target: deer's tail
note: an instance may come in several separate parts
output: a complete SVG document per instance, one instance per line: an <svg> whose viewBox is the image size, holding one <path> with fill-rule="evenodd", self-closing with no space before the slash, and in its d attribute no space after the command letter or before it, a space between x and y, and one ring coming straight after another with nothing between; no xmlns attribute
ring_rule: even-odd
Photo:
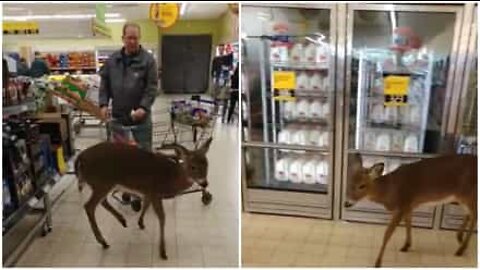
<svg viewBox="0 0 480 270"><path fill-rule="evenodd" d="M82 165L82 155L80 154L75 161L74 165L75 173L78 183L78 188L80 192L82 192L85 182L81 175Z"/></svg>

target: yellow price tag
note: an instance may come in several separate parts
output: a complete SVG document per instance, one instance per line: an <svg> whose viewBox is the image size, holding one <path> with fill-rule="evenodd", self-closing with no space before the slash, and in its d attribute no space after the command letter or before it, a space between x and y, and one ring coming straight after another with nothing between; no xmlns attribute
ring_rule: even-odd
<svg viewBox="0 0 480 270"><path fill-rule="evenodd" d="M384 94L387 95L407 95L410 82L410 78L409 76L389 75L384 78Z"/></svg>
<svg viewBox="0 0 480 270"><path fill-rule="evenodd" d="M291 71L274 71L273 75L273 79L274 89L286 89L290 90L291 89L295 89L296 85L296 76L295 72Z"/></svg>
<svg viewBox="0 0 480 270"><path fill-rule="evenodd" d="M166 3L162 4L151 4L150 7L149 18L154 21L160 28L166 28L170 27L174 25L178 19L179 15L179 9L178 4L172 3Z"/></svg>

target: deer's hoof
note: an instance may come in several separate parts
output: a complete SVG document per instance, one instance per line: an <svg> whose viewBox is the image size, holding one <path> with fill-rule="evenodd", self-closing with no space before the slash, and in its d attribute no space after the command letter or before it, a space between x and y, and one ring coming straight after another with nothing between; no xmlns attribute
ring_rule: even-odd
<svg viewBox="0 0 480 270"><path fill-rule="evenodd" d="M102 244L103 249L107 249L111 246L110 245L106 243L102 243Z"/></svg>
<svg viewBox="0 0 480 270"><path fill-rule="evenodd" d="M127 228L127 223L125 219L123 219L120 221L123 227L126 228Z"/></svg>
<svg viewBox="0 0 480 270"><path fill-rule="evenodd" d="M399 250L402 252L407 252L409 250L410 246L410 244L406 244Z"/></svg>
<svg viewBox="0 0 480 270"><path fill-rule="evenodd" d="M375 266L373 267L377 268L381 267L381 262L380 261L376 261Z"/></svg>
<svg viewBox="0 0 480 270"><path fill-rule="evenodd" d="M163 252L161 252L161 258L164 260L168 260L168 258L165 251Z"/></svg>
<svg viewBox="0 0 480 270"><path fill-rule="evenodd" d="M145 229L145 227L143 223L140 223L138 224L140 229L143 230Z"/></svg>
<svg viewBox="0 0 480 270"><path fill-rule="evenodd" d="M455 256L462 256L464 252L464 249L461 248L458 250L457 251L455 254Z"/></svg>

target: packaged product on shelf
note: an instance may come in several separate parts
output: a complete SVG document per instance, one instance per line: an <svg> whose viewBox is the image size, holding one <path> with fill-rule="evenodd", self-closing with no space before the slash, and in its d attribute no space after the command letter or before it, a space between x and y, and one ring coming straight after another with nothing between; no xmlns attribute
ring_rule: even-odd
<svg viewBox="0 0 480 270"><path fill-rule="evenodd" d="M309 86L309 79L307 74L305 73L307 72L300 72L298 75L296 82L296 86L297 90L307 90Z"/></svg>
<svg viewBox="0 0 480 270"><path fill-rule="evenodd" d="M313 146L317 145L320 140L321 134L319 130L318 130L315 129L310 131L309 136L308 144Z"/></svg>
<svg viewBox="0 0 480 270"><path fill-rule="evenodd" d="M323 79L320 73L319 72L315 72L310 78L310 89L314 91L322 91L323 89Z"/></svg>
<svg viewBox="0 0 480 270"><path fill-rule="evenodd" d="M323 118L326 119L330 118L330 103L331 102L327 101L323 103L322 110Z"/></svg>
<svg viewBox="0 0 480 270"><path fill-rule="evenodd" d="M376 149L377 134L376 133L373 129L369 129L365 131L363 145L363 149L365 150L369 150Z"/></svg>
<svg viewBox="0 0 480 270"><path fill-rule="evenodd" d="M306 130L301 129L293 133L293 137L291 139L291 143L297 145L303 145L303 146L307 145L307 138L308 134Z"/></svg>
<svg viewBox="0 0 480 270"><path fill-rule="evenodd" d="M391 151L396 152L401 152L403 151L404 137L404 133L401 131L396 131L396 130L391 132L392 136L392 144Z"/></svg>
<svg viewBox="0 0 480 270"><path fill-rule="evenodd" d="M320 119L324 117L323 111L323 107L322 103L318 100L314 100L310 105L310 110L309 108L310 114L310 118L315 119Z"/></svg>
<svg viewBox="0 0 480 270"><path fill-rule="evenodd" d="M309 115L310 110L309 109L310 105L308 101L304 99L297 102L296 107L296 118L307 118Z"/></svg>
<svg viewBox="0 0 480 270"><path fill-rule="evenodd" d="M278 160L277 160L275 164L275 179L279 181L288 181L289 179L289 170L290 162L291 162L289 158L283 158Z"/></svg>
<svg viewBox="0 0 480 270"><path fill-rule="evenodd" d="M315 174L316 164L315 160L307 160L303 165L302 171L303 181L306 184L315 184Z"/></svg>
<svg viewBox="0 0 480 270"><path fill-rule="evenodd" d="M305 48L302 62L309 63L315 63L316 57L316 48L317 46L313 43L309 43Z"/></svg>
<svg viewBox="0 0 480 270"><path fill-rule="evenodd" d="M329 137L328 139L329 133L325 131L323 133L322 131L320 138L319 136L318 145L320 147L328 147L329 142L328 141Z"/></svg>
<svg viewBox="0 0 480 270"><path fill-rule="evenodd" d="M303 160L301 159L296 159L290 164L289 169L289 180L294 183L301 183L303 179L302 171L303 167Z"/></svg>
<svg viewBox="0 0 480 270"><path fill-rule="evenodd" d="M386 106L383 111L384 112L383 119L384 123L387 123L393 125L397 123L398 116L398 112L397 107L393 106Z"/></svg>
<svg viewBox="0 0 480 270"><path fill-rule="evenodd" d="M278 62L287 62L289 58L288 53L288 44L283 42L272 42L270 50L270 57L271 61Z"/></svg>
<svg viewBox="0 0 480 270"><path fill-rule="evenodd" d="M324 185L328 184L328 162L324 160L320 160L316 162L315 177L315 182L319 184L324 184Z"/></svg>
<svg viewBox="0 0 480 270"><path fill-rule="evenodd" d="M421 125L421 107L416 104L412 104L412 106L409 106L408 111L408 122L410 125L419 126Z"/></svg>
<svg viewBox="0 0 480 270"><path fill-rule="evenodd" d="M316 46L316 62L319 63L328 63L329 61L329 51L328 47L329 45L325 43L320 43L320 45Z"/></svg>
<svg viewBox="0 0 480 270"><path fill-rule="evenodd" d="M278 134L278 143L281 144L290 144L291 142L291 134L290 130L286 129L282 129Z"/></svg>
<svg viewBox="0 0 480 270"><path fill-rule="evenodd" d="M330 86L328 76L324 76L322 77L323 85L321 89L321 91L327 92L331 90L329 90L330 88Z"/></svg>
<svg viewBox="0 0 480 270"><path fill-rule="evenodd" d="M290 60L293 62L298 62L302 61L304 53L304 47L302 43L295 43L291 50L290 51Z"/></svg>
<svg viewBox="0 0 480 270"><path fill-rule="evenodd" d="M376 124L383 123L384 107L384 105L380 103L379 103L376 102L372 103L370 114L370 120L374 123L378 123Z"/></svg>
<svg viewBox="0 0 480 270"><path fill-rule="evenodd" d="M420 148L419 150L418 138L415 134L411 134L406 137L404 145L404 150L405 152L414 153L419 152Z"/></svg>
<svg viewBox="0 0 480 270"><path fill-rule="evenodd" d="M283 117L287 120L291 120L295 118L296 112L296 102L291 101L288 101L284 102L284 112Z"/></svg>
<svg viewBox="0 0 480 270"><path fill-rule="evenodd" d="M387 131L382 131L378 136L376 140L375 150L378 151L390 151L391 147L391 138Z"/></svg>

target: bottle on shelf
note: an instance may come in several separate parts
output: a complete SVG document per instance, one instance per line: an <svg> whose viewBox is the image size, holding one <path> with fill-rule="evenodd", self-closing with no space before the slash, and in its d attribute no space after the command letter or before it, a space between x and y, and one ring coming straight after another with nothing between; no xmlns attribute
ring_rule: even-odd
<svg viewBox="0 0 480 270"><path fill-rule="evenodd" d="M290 52L290 61L294 63L298 63L298 62L302 61L304 53L304 47L302 43L295 43L292 48Z"/></svg>
<svg viewBox="0 0 480 270"><path fill-rule="evenodd" d="M289 175L290 159L288 158L284 158L277 160L275 166L275 177L277 181L288 181L289 179Z"/></svg>
<svg viewBox="0 0 480 270"><path fill-rule="evenodd" d="M316 162L313 160L307 160L303 165L302 170L303 182L306 184L315 184L316 181L315 176Z"/></svg>
<svg viewBox="0 0 480 270"><path fill-rule="evenodd" d="M291 163L289 169L289 178L291 182L296 183L301 183L303 179L302 170L303 166L303 162L302 159L298 158Z"/></svg>
<svg viewBox="0 0 480 270"><path fill-rule="evenodd" d="M317 184L321 184L325 185L329 183L327 182L328 176L328 164L326 160L325 160L322 159L317 161L315 171L315 181Z"/></svg>

